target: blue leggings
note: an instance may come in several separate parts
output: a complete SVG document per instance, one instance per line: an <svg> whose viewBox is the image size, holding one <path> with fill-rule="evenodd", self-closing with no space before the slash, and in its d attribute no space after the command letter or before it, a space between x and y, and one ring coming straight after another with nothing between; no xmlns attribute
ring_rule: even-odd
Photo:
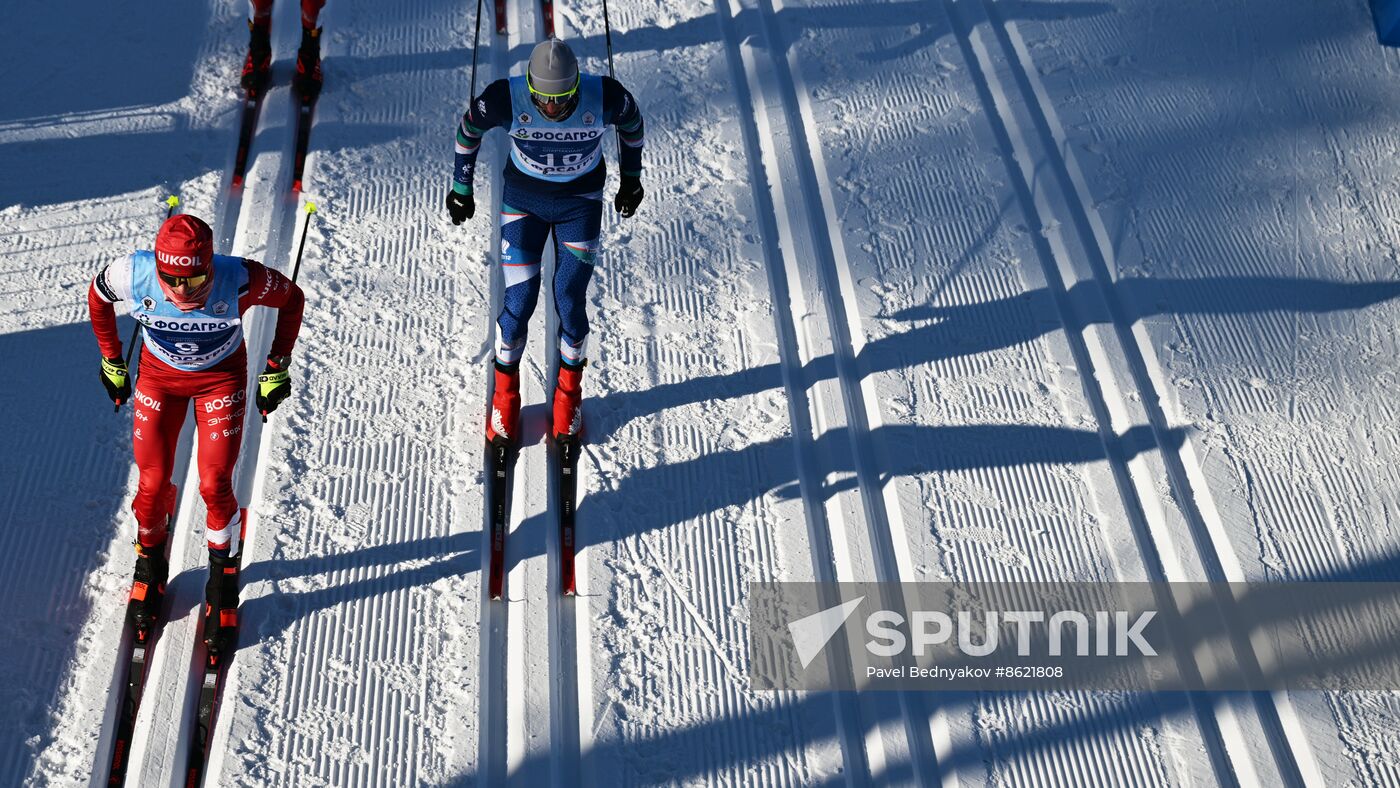
<svg viewBox="0 0 1400 788"><path fill-rule="evenodd" d="M552 228L554 236L556 259L553 294L560 325L558 341L561 360L580 365L585 359L584 343L589 331L585 298L598 251L603 203L593 195L584 196L536 194L507 184L500 215L502 244L501 260L505 288L502 309L497 319L496 359L505 364L516 364L520 359L528 332L528 323L537 303L540 287L540 261Z"/></svg>

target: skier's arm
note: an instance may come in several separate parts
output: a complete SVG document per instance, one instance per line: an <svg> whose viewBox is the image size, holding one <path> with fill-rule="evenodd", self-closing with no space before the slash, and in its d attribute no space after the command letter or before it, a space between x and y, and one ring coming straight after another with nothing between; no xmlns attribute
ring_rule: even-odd
<svg viewBox="0 0 1400 788"><path fill-rule="evenodd" d="M490 84L472 102L468 112L464 114L456 132L455 155L452 190L460 195L470 195L473 191L473 177L482 138L487 131L498 126L509 126L511 118L511 98L508 80L501 79Z"/></svg>
<svg viewBox="0 0 1400 788"><path fill-rule="evenodd" d="M644 143L644 121L637 102L630 92L619 82L609 77L602 77L603 109L607 124L617 127L619 142L619 169L621 175L639 178L642 172L642 154Z"/></svg>
<svg viewBox="0 0 1400 788"><path fill-rule="evenodd" d="M281 273L253 260L245 260L244 264L248 274L247 290L240 293L239 306L240 314L251 306L258 305L279 309L275 333L269 352L269 356L290 356L300 329L305 301L304 294L297 284Z"/></svg>
<svg viewBox="0 0 1400 788"><path fill-rule="evenodd" d="M127 258L107 265L95 276L90 285L88 299L90 319L103 358L121 358L124 352L116 323L115 302L131 299L131 261Z"/></svg>

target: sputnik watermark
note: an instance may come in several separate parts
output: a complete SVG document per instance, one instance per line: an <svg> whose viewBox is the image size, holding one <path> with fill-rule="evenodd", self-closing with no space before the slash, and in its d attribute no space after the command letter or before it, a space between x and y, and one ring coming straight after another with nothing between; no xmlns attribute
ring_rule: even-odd
<svg viewBox="0 0 1400 788"><path fill-rule="evenodd" d="M1157 656L1157 651L1143 638L1143 630L1158 613L1152 610L1136 613L1125 611L1094 611L1092 618L1077 611L1059 611L1048 616L1044 611L987 611L976 621L971 611L957 611L954 617L943 611L914 611L907 624L912 634L907 637L901 629L906 623L905 617L895 611L881 610L866 617L866 629L871 638L865 647L877 656L895 657L905 653L912 639L913 655L922 657L930 652L931 647L953 643L962 654L976 658L998 653L1002 623L1011 624L1016 656L1030 656L1038 641L1046 644L1047 656L1129 656L1133 649L1143 656ZM1038 626L1045 630L1046 637L1039 639L1033 630Z"/></svg>
<svg viewBox="0 0 1400 788"><path fill-rule="evenodd" d="M1150 690L1400 689L1400 632L1392 624L1400 618L1400 583L1193 584L1101 583L751 584L751 678L758 689L1079 689Z"/></svg>
<svg viewBox="0 0 1400 788"><path fill-rule="evenodd" d="M915 611L907 618L899 612L881 609L865 615L866 650L879 657L897 657L911 651L916 658L928 655L933 647L953 644L964 656L985 657L998 652L1002 622L1012 625L1016 656L1030 656L1038 643L1045 643L1047 656L1129 656L1133 651L1144 656L1157 656L1157 652L1142 633L1158 612L1094 611L1091 616L1075 611L1060 611L1049 615L1039 610L987 611L975 620L972 611L957 611L953 616L943 611ZM791 622L788 626L802 666L806 669L865 599L864 595ZM1045 629L1045 638L1038 637L1037 627Z"/></svg>

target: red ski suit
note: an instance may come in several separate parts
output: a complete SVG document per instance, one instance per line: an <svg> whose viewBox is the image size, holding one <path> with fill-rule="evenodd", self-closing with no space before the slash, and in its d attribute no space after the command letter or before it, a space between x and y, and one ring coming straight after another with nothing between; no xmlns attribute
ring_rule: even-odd
<svg viewBox="0 0 1400 788"><path fill-rule="evenodd" d="M166 538L167 514L173 510L174 488L171 481L176 443L192 399L197 419L197 455L201 494L207 507L207 537L209 548L238 553L239 508L232 485L232 474L239 455L248 393L249 370L245 345L240 342L238 350L208 369L193 372L174 369L149 352L141 354L133 397L134 416L133 449L139 472L138 491L133 502L140 544L150 547L162 543ZM239 315L255 304L280 310L270 355L283 356L291 354L300 327L305 297L298 286L282 274L250 259L243 261L249 277L247 291L238 298ZM95 278L88 295L91 323L103 356L111 359L124 355L113 304L98 288Z"/></svg>
<svg viewBox="0 0 1400 788"><path fill-rule="evenodd" d="M301 7L302 27L310 29L316 28L319 14L325 4L326 0L301 0ZM253 10L254 21L258 23L265 23L270 20L274 0L249 0Z"/></svg>

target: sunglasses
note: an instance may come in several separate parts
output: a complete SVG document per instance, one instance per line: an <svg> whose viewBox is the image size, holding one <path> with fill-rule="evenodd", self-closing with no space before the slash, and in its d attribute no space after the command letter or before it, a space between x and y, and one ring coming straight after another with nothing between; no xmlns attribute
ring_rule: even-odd
<svg viewBox="0 0 1400 788"><path fill-rule="evenodd" d="M166 284L171 287L183 287L195 288L200 287L208 278L208 274L204 273L188 276L176 276L163 273L158 273L160 279Z"/></svg>
<svg viewBox="0 0 1400 788"><path fill-rule="evenodd" d="M545 93L534 88L527 73L527 82L532 98L535 102L543 107L561 107L568 104L578 92L581 76L576 76L575 84L569 89L561 93Z"/></svg>

